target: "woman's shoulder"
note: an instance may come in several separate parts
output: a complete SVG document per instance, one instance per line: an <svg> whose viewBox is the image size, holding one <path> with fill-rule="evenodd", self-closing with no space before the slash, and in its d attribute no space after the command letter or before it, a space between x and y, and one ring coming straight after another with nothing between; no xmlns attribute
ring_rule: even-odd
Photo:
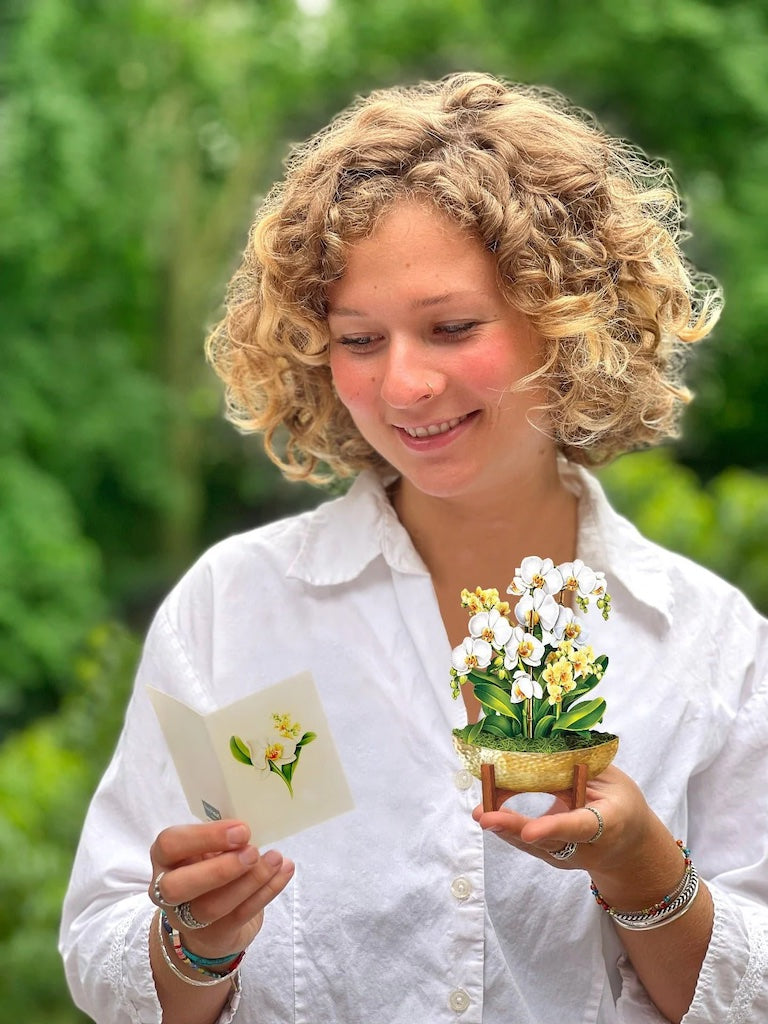
<svg viewBox="0 0 768 1024"><path fill-rule="evenodd" d="M228 595L246 592L263 592L265 588L288 587L291 580L313 582L313 574L319 578L337 572L339 565L370 557L369 547L375 548L379 524L387 507L387 499L381 484L372 474L362 474L345 494L320 501L317 506L230 536L216 543L204 552L178 582L167 600L172 605L180 600L197 599L226 591Z"/></svg>
<svg viewBox="0 0 768 1024"><path fill-rule="evenodd" d="M632 591L637 589L652 601L655 593L659 601L679 613L687 609L709 619L735 614L759 621L762 617L736 585L706 566L646 536L628 519L613 508L601 484L591 473L579 468L571 474L580 483L582 519L580 537L589 555L596 559L595 566L609 571Z"/></svg>

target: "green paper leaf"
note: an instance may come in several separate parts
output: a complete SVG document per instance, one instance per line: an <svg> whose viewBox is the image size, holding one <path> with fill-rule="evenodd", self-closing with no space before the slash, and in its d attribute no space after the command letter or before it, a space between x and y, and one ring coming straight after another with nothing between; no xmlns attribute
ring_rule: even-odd
<svg viewBox="0 0 768 1024"><path fill-rule="evenodd" d="M477 722L472 725L467 734L466 739L466 743L474 743L486 724L487 720L486 718L481 717Z"/></svg>
<svg viewBox="0 0 768 1024"><path fill-rule="evenodd" d="M474 694L483 706L522 723L519 710L511 701L507 693L499 687L486 684L478 684L474 686Z"/></svg>
<svg viewBox="0 0 768 1024"><path fill-rule="evenodd" d="M294 795L291 783L292 769L294 763L280 767L269 761L269 769L283 779L290 793L291 797ZM286 769L291 768L290 774L286 774Z"/></svg>
<svg viewBox="0 0 768 1024"><path fill-rule="evenodd" d="M600 681L595 675L591 675L580 682L576 689L563 696L561 704L562 710L565 711L581 697L592 690Z"/></svg>
<svg viewBox="0 0 768 1024"><path fill-rule="evenodd" d="M552 731L556 719L554 715L550 714L540 719L537 723L534 729L534 738L537 738L549 736Z"/></svg>
<svg viewBox="0 0 768 1024"><path fill-rule="evenodd" d="M500 680L495 676L493 674L474 669L467 674L467 678L474 684L480 683L481 684L486 683L498 686L500 685Z"/></svg>
<svg viewBox="0 0 768 1024"><path fill-rule="evenodd" d="M577 730L589 729L600 721L605 713L606 703L601 697L577 705L561 715L554 724L552 731Z"/></svg>
<svg viewBox="0 0 768 1024"><path fill-rule="evenodd" d="M230 739L230 750L233 757L238 761L244 764L253 765L247 745L238 737L233 735Z"/></svg>
<svg viewBox="0 0 768 1024"><path fill-rule="evenodd" d="M520 734L521 729L516 719L513 719L506 716L493 714L486 716L483 720L483 730L501 738L505 738Z"/></svg>

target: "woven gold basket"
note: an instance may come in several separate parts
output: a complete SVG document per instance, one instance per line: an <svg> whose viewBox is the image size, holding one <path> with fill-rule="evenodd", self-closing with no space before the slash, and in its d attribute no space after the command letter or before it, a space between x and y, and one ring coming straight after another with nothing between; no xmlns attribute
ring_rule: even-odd
<svg viewBox="0 0 768 1024"><path fill-rule="evenodd" d="M588 779L592 779L606 769L615 757L620 742L617 737L595 746L551 753L508 751L468 744L454 734L453 739L455 748L467 770L476 778L481 779L481 764L494 764L496 787L523 792L553 792L572 788L573 770L576 764L585 763L588 768Z"/></svg>

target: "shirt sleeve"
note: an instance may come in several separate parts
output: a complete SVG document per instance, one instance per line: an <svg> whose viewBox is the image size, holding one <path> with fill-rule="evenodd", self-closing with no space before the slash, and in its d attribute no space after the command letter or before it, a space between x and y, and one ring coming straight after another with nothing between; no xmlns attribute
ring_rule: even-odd
<svg viewBox="0 0 768 1024"><path fill-rule="evenodd" d="M719 716L713 724L725 738L718 757L691 780L689 845L701 877L707 880L714 902L713 932L692 1003L683 1024L708 1024L714 1020L727 1024L739 1024L768 1019L768 786L768 678L761 658L768 649L768 624L755 615L747 624L756 628L732 636L731 651L752 649L754 655L743 674L740 706L734 713L725 699L718 708ZM726 656L720 671L725 672Z"/></svg>
<svg viewBox="0 0 768 1024"><path fill-rule="evenodd" d="M157 998L148 953L149 928L155 911L147 893L151 869L149 849L157 834L168 825L193 821L144 686L148 684L182 696L201 687L162 609L150 629L124 725L113 759L97 790L85 820L64 904L59 945L74 1003L100 1024L161 1024L161 1008ZM219 1022L226 1024L234 1014L240 994L234 993Z"/></svg>
<svg viewBox="0 0 768 1024"><path fill-rule="evenodd" d="M734 592L731 614L723 625L713 613L712 628L717 634L709 667L716 693L709 713L699 727L711 730L715 754L691 776L688 788L688 819L687 842L697 869L711 891L714 907L713 931L692 1002L682 1024L747 1024L768 1019L768 785L768 678L764 664L768 643L768 623L752 610L744 598ZM627 1000L626 1022L654 1020L641 1012L642 997L630 965L623 969Z"/></svg>

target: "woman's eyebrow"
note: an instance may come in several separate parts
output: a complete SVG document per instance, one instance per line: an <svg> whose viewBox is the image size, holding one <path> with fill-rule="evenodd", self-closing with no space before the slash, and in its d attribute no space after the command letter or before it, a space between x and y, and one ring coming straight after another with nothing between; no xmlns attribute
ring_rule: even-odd
<svg viewBox="0 0 768 1024"><path fill-rule="evenodd" d="M411 304L413 308L427 308L443 304L452 300L470 298L477 298L480 293L476 291L464 290L466 291L459 291L447 292L440 294L417 299Z"/></svg>
<svg viewBox="0 0 768 1024"><path fill-rule="evenodd" d="M469 298L477 298L480 293L472 291L455 291L417 298L410 304L412 309L418 309L435 307L456 299ZM346 317L366 317L366 313L355 308L343 306L328 307L327 315Z"/></svg>

